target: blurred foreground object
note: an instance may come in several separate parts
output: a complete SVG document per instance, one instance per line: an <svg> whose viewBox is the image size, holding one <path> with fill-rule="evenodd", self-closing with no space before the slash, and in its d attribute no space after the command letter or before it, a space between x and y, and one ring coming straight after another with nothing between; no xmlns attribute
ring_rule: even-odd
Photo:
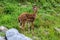
<svg viewBox="0 0 60 40"><path fill-rule="evenodd" d="M19 31L13 28L11 29L6 32L6 36L7 40L33 40L29 38L22 34L18 32Z"/></svg>
<svg viewBox="0 0 60 40"><path fill-rule="evenodd" d="M5 38L0 36L0 40L5 40Z"/></svg>

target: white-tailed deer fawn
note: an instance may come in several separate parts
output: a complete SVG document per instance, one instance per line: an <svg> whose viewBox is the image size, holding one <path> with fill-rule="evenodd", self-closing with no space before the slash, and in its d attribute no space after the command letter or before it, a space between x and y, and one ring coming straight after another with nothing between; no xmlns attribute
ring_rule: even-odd
<svg viewBox="0 0 60 40"><path fill-rule="evenodd" d="M25 30L25 23L27 22L32 24L31 27L33 31L34 29L34 23L33 23L36 17L37 10L37 6L35 4L33 7L33 14L30 14L27 12L22 13L18 18L18 20L23 31Z"/></svg>

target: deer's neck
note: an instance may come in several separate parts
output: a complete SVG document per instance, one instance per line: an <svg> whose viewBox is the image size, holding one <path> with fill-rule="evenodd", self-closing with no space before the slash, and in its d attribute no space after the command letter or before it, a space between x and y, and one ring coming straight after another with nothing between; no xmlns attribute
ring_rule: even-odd
<svg viewBox="0 0 60 40"><path fill-rule="evenodd" d="M37 13L37 10L32 12L35 14Z"/></svg>
<svg viewBox="0 0 60 40"><path fill-rule="evenodd" d="M35 11L34 10L33 15L36 16L37 11Z"/></svg>

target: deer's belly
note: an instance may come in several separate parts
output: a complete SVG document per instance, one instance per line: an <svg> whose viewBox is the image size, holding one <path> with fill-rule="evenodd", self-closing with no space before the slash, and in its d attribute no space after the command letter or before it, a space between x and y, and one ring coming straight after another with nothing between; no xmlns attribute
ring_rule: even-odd
<svg viewBox="0 0 60 40"><path fill-rule="evenodd" d="M27 19L27 21L32 22L35 20L33 19Z"/></svg>

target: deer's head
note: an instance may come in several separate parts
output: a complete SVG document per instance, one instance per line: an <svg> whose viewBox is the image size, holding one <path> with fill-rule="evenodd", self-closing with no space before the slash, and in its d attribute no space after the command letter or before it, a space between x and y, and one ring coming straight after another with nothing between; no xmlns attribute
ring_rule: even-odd
<svg viewBox="0 0 60 40"><path fill-rule="evenodd" d="M34 5L33 8L34 13L36 13L38 9L36 5Z"/></svg>

